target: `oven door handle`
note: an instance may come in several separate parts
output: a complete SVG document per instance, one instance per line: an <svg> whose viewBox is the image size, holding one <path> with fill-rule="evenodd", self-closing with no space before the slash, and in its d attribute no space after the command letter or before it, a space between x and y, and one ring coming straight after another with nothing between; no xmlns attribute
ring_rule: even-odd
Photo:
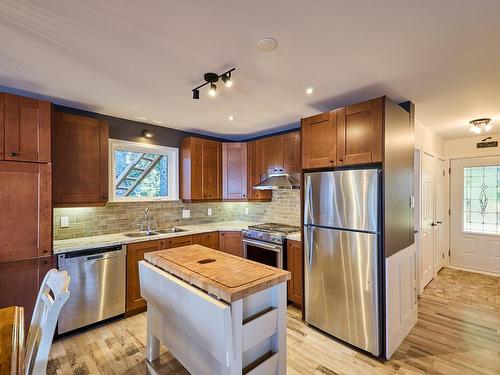
<svg viewBox="0 0 500 375"><path fill-rule="evenodd" d="M241 240L243 243L256 246L264 249L269 250L276 252L280 252L282 247L283 246L271 244L263 242L250 240L245 238Z"/></svg>

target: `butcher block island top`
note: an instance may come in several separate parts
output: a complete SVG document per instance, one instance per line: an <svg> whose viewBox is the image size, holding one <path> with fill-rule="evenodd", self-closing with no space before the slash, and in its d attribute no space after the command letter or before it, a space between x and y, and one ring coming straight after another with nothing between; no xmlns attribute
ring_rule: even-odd
<svg viewBox="0 0 500 375"><path fill-rule="evenodd" d="M146 253L145 260L159 268L187 282L228 303L241 299L290 279L290 272L265 265L236 256L195 244L186 246Z"/></svg>

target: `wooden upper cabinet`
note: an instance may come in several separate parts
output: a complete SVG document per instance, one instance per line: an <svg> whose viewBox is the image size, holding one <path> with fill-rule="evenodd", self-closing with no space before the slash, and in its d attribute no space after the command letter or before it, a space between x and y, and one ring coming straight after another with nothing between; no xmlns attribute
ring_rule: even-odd
<svg viewBox="0 0 500 375"><path fill-rule="evenodd" d="M2 147L0 145L0 157L5 160L47 163L51 163L51 103L44 101L8 94L1 94L0 99L0 111L2 108L3 119L0 125L0 131L4 130L0 139L1 142L3 137Z"/></svg>
<svg viewBox="0 0 500 375"><path fill-rule="evenodd" d="M241 142L228 142L222 144L222 180L223 200L246 200L247 196L247 143Z"/></svg>
<svg viewBox="0 0 500 375"><path fill-rule="evenodd" d="M181 193L181 199L187 201L215 201L222 199L222 191L221 186L222 180L221 176L222 162L222 148L220 142L194 137L189 137L182 140L180 154L181 154L180 171Z"/></svg>
<svg viewBox="0 0 500 375"><path fill-rule="evenodd" d="M51 190L51 164L0 161L0 221L1 225L0 236L0 262L27 259L50 255L52 247L52 213Z"/></svg>
<svg viewBox="0 0 500 375"><path fill-rule="evenodd" d="M384 97L375 99L342 108L340 108L338 116L338 161L339 165L347 165L369 163L382 161L383 135L383 105Z"/></svg>
<svg viewBox="0 0 500 375"><path fill-rule="evenodd" d="M54 111L53 146L53 162L54 168L53 181L54 185L53 194L54 205L59 207L70 206L95 205L104 205L108 199L108 142L109 134L108 123L102 120Z"/></svg>
<svg viewBox="0 0 500 375"><path fill-rule="evenodd" d="M283 162L283 136L271 136L266 138L261 139L262 166L264 172L267 175L279 173L284 173Z"/></svg>
<svg viewBox="0 0 500 375"><path fill-rule="evenodd" d="M337 157L337 111L333 111L320 114L307 118L302 119L301 124L302 148L302 169L331 167L336 165Z"/></svg>
<svg viewBox="0 0 500 375"><path fill-rule="evenodd" d="M262 181L266 178L266 173L263 169L262 162L262 140L247 142L247 173L248 177L247 200L252 201L270 201L272 197L272 192L269 190L256 190L252 187Z"/></svg>
<svg viewBox="0 0 500 375"><path fill-rule="evenodd" d="M283 169L285 173L301 173L301 140L300 131L295 131L281 135L283 147Z"/></svg>

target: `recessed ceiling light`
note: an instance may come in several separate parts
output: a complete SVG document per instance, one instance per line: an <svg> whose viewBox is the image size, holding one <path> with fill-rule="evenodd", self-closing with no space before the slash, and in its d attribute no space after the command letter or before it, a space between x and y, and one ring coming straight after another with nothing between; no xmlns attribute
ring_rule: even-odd
<svg viewBox="0 0 500 375"><path fill-rule="evenodd" d="M276 39L268 37L267 37L259 40L257 44L258 48L263 51L271 51L277 48L278 43Z"/></svg>
<svg viewBox="0 0 500 375"><path fill-rule="evenodd" d="M314 90L312 87L308 87L307 89L306 87L306 94L310 95L313 94Z"/></svg>
<svg viewBox="0 0 500 375"><path fill-rule="evenodd" d="M236 118L232 115L229 115L228 119L230 120L228 121L232 121Z"/></svg>

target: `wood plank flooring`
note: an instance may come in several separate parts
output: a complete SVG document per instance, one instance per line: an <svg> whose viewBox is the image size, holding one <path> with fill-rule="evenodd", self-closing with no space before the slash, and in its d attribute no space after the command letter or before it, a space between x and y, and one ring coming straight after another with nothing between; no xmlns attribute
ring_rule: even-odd
<svg viewBox="0 0 500 375"><path fill-rule="evenodd" d="M288 374L311 374L324 375L347 374L434 374L439 375L500 374L500 278L444 268L426 288L419 301L419 318L417 324L390 361L382 361L360 352L304 324L300 319L300 313L297 309L288 308ZM146 317L144 313L126 319L122 319L54 342L46 374L72 374L76 375L97 374L146 374L145 347ZM164 347L160 359L153 364L159 374L189 374Z"/></svg>

